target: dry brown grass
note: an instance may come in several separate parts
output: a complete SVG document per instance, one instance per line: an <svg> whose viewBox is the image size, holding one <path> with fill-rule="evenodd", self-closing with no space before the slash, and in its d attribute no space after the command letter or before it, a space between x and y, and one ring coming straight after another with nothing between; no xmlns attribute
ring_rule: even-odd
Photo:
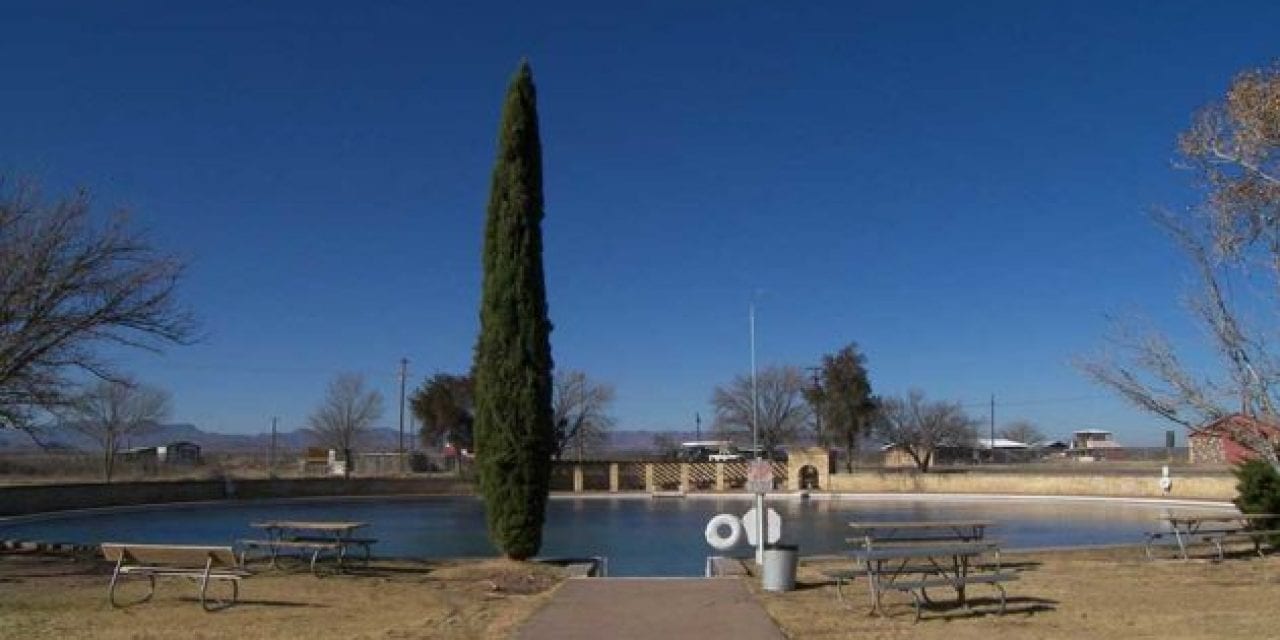
<svg viewBox="0 0 1280 640"><path fill-rule="evenodd" d="M98 561L0 555L0 638L234 638L247 640L273 638L434 638L451 639L504 637L545 601L563 576L561 570L547 566L496 560L436 562L376 562L349 575L316 578L304 572L266 572L243 581L239 605L220 611L206 614L195 599L196 584L182 579L161 579L154 600L123 609L112 609L105 597L111 568ZM145 580L127 583L124 596L145 594Z"/></svg>
<svg viewBox="0 0 1280 640"><path fill-rule="evenodd" d="M400 562L375 563L367 572L319 579L304 573L269 572L249 578L242 587L242 604L218 613L204 613L194 600L195 585L178 579L162 582L153 601L121 610L112 609L105 600L109 569L102 562L0 555L0 638L329 638L504 638L548 600L563 575L556 568L504 561ZM1222 563L1143 560L1139 548L1101 551L1005 554L1005 564L1022 568L1022 579L1009 585L1010 611L1004 616L983 614L994 606L989 587L977 586L970 591L977 613L951 608L928 611L924 621L913 625L909 599L897 593L886 596L890 619L867 616L866 582L853 583L848 604L840 604L819 569L848 563L840 560L806 561L801 568L801 589L785 594L759 593L757 580L749 581L764 606L789 637L798 639L895 638L986 640L993 638L1260 638L1277 637L1280 626L1280 556L1263 559L1243 555ZM141 594L138 582L127 593Z"/></svg>
<svg viewBox="0 0 1280 640"><path fill-rule="evenodd" d="M1280 636L1280 612L1273 604L1280 600L1280 557L1261 559L1244 555L1223 562L1162 560L1145 561L1139 548L1005 555L1006 564L1023 568L1021 579L1009 584L1009 611L1004 617L980 612L995 610L994 589L980 584L969 589L974 613L951 607L925 612L925 619L914 625L910 597L895 592L887 596L889 619L868 616L869 600L865 578L848 587L849 600L843 605L837 601L834 587L821 575L819 569L847 565L849 561L833 560L802 563L799 590L783 594L762 593L753 585L763 604L789 637L818 640L840 638L905 638L961 640L989 640L993 638L1095 638L1104 640L1142 638L1270 638ZM933 594L945 601L945 594Z"/></svg>

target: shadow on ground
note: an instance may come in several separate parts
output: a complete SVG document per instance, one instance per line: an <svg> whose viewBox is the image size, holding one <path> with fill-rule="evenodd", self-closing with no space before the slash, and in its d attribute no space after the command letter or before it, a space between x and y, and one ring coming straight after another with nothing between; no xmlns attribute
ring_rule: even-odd
<svg viewBox="0 0 1280 640"><path fill-rule="evenodd" d="M922 611L929 612L922 616L922 621L927 619L954 620L1000 615L999 599L994 597L984 597L982 598L969 598L967 607L944 601L927 603L922 606ZM1035 597L1018 596L1007 598L1004 615L1024 614L1031 615L1055 610L1059 602L1055 600Z"/></svg>

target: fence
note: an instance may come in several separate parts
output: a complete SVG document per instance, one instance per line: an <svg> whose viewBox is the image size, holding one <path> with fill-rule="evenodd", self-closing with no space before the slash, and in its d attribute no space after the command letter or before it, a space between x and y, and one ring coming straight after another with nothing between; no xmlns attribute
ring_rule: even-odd
<svg viewBox="0 0 1280 640"><path fill-rule="evenodd" d="M618 492L623 491L672 492L741 490L746 484L747 463L743 461L725 462L648 462L626 461L592 461L572 462L558 461L552 466L551 487L553 491L575 492L596 491ZM789 483L787 462L772 462L775 490L787 490Z"/></svg>

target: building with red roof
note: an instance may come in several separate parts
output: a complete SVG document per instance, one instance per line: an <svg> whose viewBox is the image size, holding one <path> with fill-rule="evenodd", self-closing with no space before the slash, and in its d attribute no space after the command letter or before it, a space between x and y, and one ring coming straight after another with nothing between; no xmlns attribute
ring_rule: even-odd
<svg viewBox="0 0 1280 640"><path fill-rule="evenodd" d="M1237 413L1228 415L1191 430L1189 437L1190 462L1195 463L1224 464L1235 464L1257 457L1256 453L1242 442L1250 434L1264 438L1276 445L1280 445L1280 425L1252 416Z"/></svg>

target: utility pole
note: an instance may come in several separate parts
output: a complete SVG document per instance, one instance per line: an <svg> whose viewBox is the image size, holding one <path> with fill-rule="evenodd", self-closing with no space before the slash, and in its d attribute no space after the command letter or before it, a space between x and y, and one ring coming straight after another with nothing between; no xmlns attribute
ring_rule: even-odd
<svg viewBox="0 0 1280 640"><path fill-rule="evenodd" d="M402 476L405 472L404 456L405 452L404 431L405 386L406 382L408 359L402 357L400 361L399 378L399 432L398 463L399 472Z"/></svg>
<svg viewBox="0 0 1280 640"><path fill-rule="evenodd" d="M276 462L277 440L277 428L278 418L273 416L271 420L271 432L269 452L269 477L275 478Z"/></svg>
<svg viewBox="0 0 1280 640"><path fill-rule="evenodd" d="M700 432L701 421L700 412L695 412L695 441L701 441L701 430Z"/></svg>

